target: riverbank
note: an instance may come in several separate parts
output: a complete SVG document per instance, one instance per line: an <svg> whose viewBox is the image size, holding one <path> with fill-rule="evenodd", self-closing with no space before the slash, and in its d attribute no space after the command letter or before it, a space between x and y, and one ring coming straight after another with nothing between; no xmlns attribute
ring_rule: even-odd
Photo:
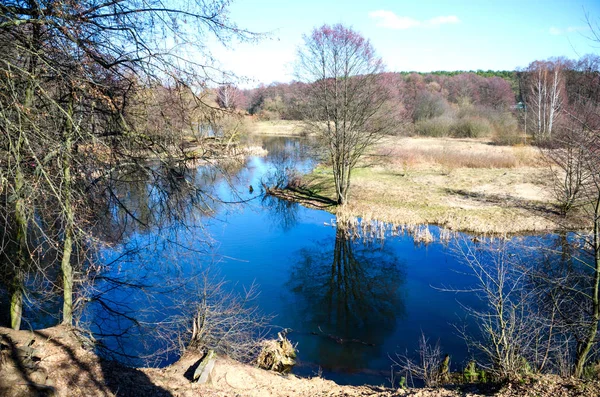
<svg viewBox="0 0 600 397"><path fill-rule="evenodd" d="M485 139L424 138L412 137L385 137L365 155L357 168L353 171L348 205L343 208L331 206L326 209L333 213L343 212L344 217L355 216L367 220L377 220L396 225L435 224L452 230L482 234L509 234L549 232L557 229L558 224L577 229L585 225L585 220L575 215L566 220L560 216L554 204L552 178L539 150L530 146L498 146ZM321 165L302 178L302 186L315 194L327 199L335 199L332 173L329 167ZM270 129L275 130L278 123L271 121Z"/></svg>
<svg viewBox="0 0 600 397"><path fill-rule="evenodd" d="M338 396L388 396L397 395L394 390L382 388L340 386L331 381L320 378L306 379L293 376L284 376L227 359L222 357L218 358L208 382L201 385L190 380L195 364L202 358L198 354L187 353L177 362L165 368L131 368L112 361L103 360L96 355L89 344L72 330L62 325L38 331L17 331L0 327L0 335L2 343L2 359L0 363L0 396L194 396L313 396L317 395Z"/></svg>
<svg viewBox="0 0 600 397"><path fill-rule="evenodd" d="M270 396L274 397L293 396L345 396L349 397L370 396L390 397L395 396L447 397L491 395L506 397L519 396L572 396L597 395L600 390L600 381L583 382L550 376L538 377L519 384L507 385L492 393L480 393L478 385L474 384L458 388L454 387L434 389L393 389L384 387L350 386L341 386L331 381L316 377L310 379L270 372L224 358L218 358L208 384L193 383L188 379L190 370L200 358L192 354L187 354L174 364L164 368L132 368L99 358L87 343L71 329L63 326L59 326L37 331L16 331L0 327L0 334L2 346L0 366L0 396L7 396L178 396Z"/></svg>

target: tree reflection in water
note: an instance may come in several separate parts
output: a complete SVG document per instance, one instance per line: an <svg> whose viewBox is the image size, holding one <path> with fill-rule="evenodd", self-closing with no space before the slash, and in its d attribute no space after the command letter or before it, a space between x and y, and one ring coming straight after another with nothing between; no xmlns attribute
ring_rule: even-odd
<svg viewBox="0 0 600 397"><path fill-rule="evenodd" d="M284 233L292 229L297 225L299 217L299 204L295 202L280 199L276 197L268 195L264 195L261 201L262 206L271 216L269 217Z"/></svg>
<svg viewBox="0 0 600 397"><path fill-rule="evenodd" d="M94 333L95 338L101 342L105 353L134 366L168 362L177 357L173 352L175 340L164 336L179 330L169 328L166 320L183 312L182 297L191 296L197 292L198 281L210 263L210 237L204 229L205 220L221 209L223 202L217 190L219 184L230 184L229 178L236 178L244 164L231 163L217 167L206 165L193 167L182 164L171 167L157 164L150 167L144 172L134 172L119 176L107 190L104 207L99 208L98 236L107 242L106 249L100 250L98 262L102 264L92 283L85 285L87 301L81 322Z"/></svg>
<svg viewBox="0 0 600 397"><path fill-rule="evenodd" d="M302 249L299 253L299 259L293 268L288 287L300 298L294 308L299 312L295 315L303 320L304 330L296 330L314 335L310 346L300 346L306 358L320 364L324 369L351 372L365 368L371 357L377 357L381 354L379 350L388 335L393 333L398 319L403 316L404 306L401 288L405 278L403 266L391 251L380 245L364 243L347 239L342 229L338 226L332 248L331 241L316 243L313 247Z"/></svg>
<svg viewBox="0 0 600 397"><path fill-rule="evenodd" d="M272 168L261 178L261 184L270 187L285 188L290 181L290 178L294 178L300 174L299 170L312 169L313 163L311 156L315 149L311 146L315 143L308 140L286 140L279 137L268 137L264 139L264 146L268 148L268 154L266 158ZM299 217L299 204L295 202L284 200L268 195L264 195L261 201L263 208L270 213L269 219L273 220L275 226L280 227L282 231L287 232L297 225Z"/></svg>

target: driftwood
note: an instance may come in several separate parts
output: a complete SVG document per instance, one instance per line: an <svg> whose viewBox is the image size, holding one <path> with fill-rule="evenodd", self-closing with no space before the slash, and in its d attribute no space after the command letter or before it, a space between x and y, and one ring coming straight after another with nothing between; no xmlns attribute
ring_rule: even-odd
<svg viewBox="0 0 600 397"><path fill-rule="evenodd" d="M257 363L260 368L274 371L282 373L288 372L295 365L296 349L286 337L287 330L278 333L278 339L265 341L262 349L257 359Z"/></svg>
<svg viewBox="0 0 600 397"><path fill-rule="evenodd" d="M198 383L203 384L207 383L212 373L216 360L216 354L213 350L209 350L201 360L193 375L193 381Z"/></svg>
<svg viewBox="0 0 600 397"><path fill-rule="evenodd" d="M268 187L263 183L262 185L266 195L268 195L292 202L296 202L310 208L321 209L331 207L336 205L335 201L323 196L316 194L308 189L302 188L284 187L286 188Z"/></svg>

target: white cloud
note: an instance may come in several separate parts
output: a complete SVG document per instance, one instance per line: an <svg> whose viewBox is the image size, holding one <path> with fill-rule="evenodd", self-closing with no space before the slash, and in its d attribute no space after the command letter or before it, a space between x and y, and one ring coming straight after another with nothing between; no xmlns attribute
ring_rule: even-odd
<svg viewBox="0 0 600 397"><path fill-rule="evenodd" d="M550 35L561 35L566 33L579 32L590 30L588 26L570 26L566 28L563 29L552 26L549 30Z"/></svg>
<svg viewBox="0 0 600 397"><path fill-rule="evenodd" d="M402 30L417 27L430 27L439 26L445 24L452 24L461 23L458 17L453 15L447 16L439 16L426 20L420 21L410 17L396 15L394 12L386 10L377 10L369 13L369 17L377 21L377 26L397 30Z"/></svg>
<svg viewBox="0 0 600 397"><path fill-rule="evenodd" d="M574 26L576 27L571 26L566 29L567 32L574 32L585 31L589 30L589 27L587 26Z"/></svg>

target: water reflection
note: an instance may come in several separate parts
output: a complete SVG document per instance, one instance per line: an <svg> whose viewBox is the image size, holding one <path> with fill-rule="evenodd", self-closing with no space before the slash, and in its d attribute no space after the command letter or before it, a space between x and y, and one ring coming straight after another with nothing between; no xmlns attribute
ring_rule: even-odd
<svg viewBox="0 0 600 397"><path fill-rule="evenodd" d="M307 172L311 170L315 163L316 154L316 149L313 142L309 140L297 140L287 139L283 140L280 138L277 137L273 138L266 138L263 143L265 147L268 147L268 154L266 158L272 169L262 178L262 182L266 185L282 188L286 186L290 179L301 173Z"/></svg>
<svg viewBox="0 0 600 397"><path fill-rule="evenodd" d="M162 163L143 169L138 169L120 176L106 189L107 201L106 216L101 218L110 224L103 224L100 232L119 230L123 235L119 235L118 241L134 232L147 233L166 228L171 229L183 227L198 227L202 218L213 215L218 212L223 202L217 189L221 182L231 186L235 184L234 180L244 167L245 163L232 161L226 164L215 165L205 164L195 167L184 164L167 165Z"/></svg>
<svg viewBox="0 0 600 397"><path fill-rule="evenodd" d="M102 266L92 285L86 285L88 301L82 320L103 344L105 350L134 365L145 364L140 357L170 360L169 356L156 357L155 352L169 348L156 341L158 324L182 310L177 303L186 289L190 289L198 276L211 261L212 240L205 229L206 221L224 208L224 201L235 198L236 191L229 189L227 198L219 190L222 185L231 186L244 168L245 163L233 161L225 164L156 164L119 175L107 189L107 201L98 231L111 243L98 253Z"/></svg>
<svg viewBox="0 0 600 397"><path fill-rule="evenodd" d="M548 236L551 240L549 246L533 257L526 266L528 277L527 291L534 297L534 308L531 317L538 322L537 332L540 338L544 338L547 346L542 353L538 353L532 363L539 367L545 366L555 372L568 376L571 370L570 362L585 344L591 330L595 325L593 301L595 280L594 279L594 256L586 236L571 232L560 232L553 236ZM597 360L599 356L598 351L591 350L591 360Z"/></svg>
<svg viewBox="0 0 600 397"><path fill-rule="evenodd" d="M296 317L302 318L305 329L301 330L313 335L314 343L310 346L303 346L305 357L318 362L324 369L352 372L366 367L370 359L383 353L379 349L387 337L394 332L397 319L403 316L404 304L401 288L405 278L403 266L393 252L382 246L364 244L360 242L347 239L341 228L337 228L334 240L324 240L299 251L298 258L292 270L288 284L289 288L300 298L294 308Z"/></svg>
<svg viewBox="0 0 600 397"><path fill-rule="evenodd" d="M384 245L345 239L341 230L323 225L330 222L332 215L271 197L257 198L261 180L271 174L287 175L289 171L310 169L316 161L306 141L276 137L262 142L269 155L221 165L200 164L194 167L180 167L155 164L147 170L120 175L111 184L109 207L99 208L98 234L106 243L100 253L102 267L84 295L90 297L83 319L107 347L138 357L155 355L168 345L156 340L162 330L156 326L162 320L187 313L180 302L192 300L197 278L212 261L237 292L256 282L262 291L257 300L262 312L277 315L274 324L294 329L290 336L299 346L299 359L304 365L294 370L297 374L312 375L320 365L326 377L342 383L384 383L390 367L389 353L413 351L421 331L433 340L440 338L445 351L451 354L455 370L461 370L468 360L464 341L457 337L453 326L464 319L464 310L455 297L430 287L452 286L464 291L472 286L472 280L463 273L464 266L441 244L418 245L416 237L405 235L387 238ZM538 273L562 280L564 284L545 285L546 278L531 278L532 288L547 288L547 294L539 304L540 310L553 310L555 300L560 300L560 310L573 315L563 321L575 321L588 307L568 298L561 285L576 286L587 290L589 283L576 275L584 270L576 261L553 262L556 255L550 255L547 262L539 262L544 252L555 253L559 251L568 259L578 250L569 234L524 238L523 246L540 245L537 249L513 248L516 254L531 254L524 262L538 266ZM478 300L464 295L459 299L463 305L477 308ZM177 357L173 355L158 363L164 364ZM431 228L435 237L440 235L436 228ZM142 360L131 360L131 364L139 365ZM240 202L235 207L224 202Z"/></svg>
<svg viewBox="0 0 600 397"><path fill-rule="evenodd" d="M314 165L315 152L312 141L306 139L302 140L281 139L280 137L267 137L262 144L269 149L265 160L270 164L270 170L263 175L260 182L264 186L284 188L289 183L291 178L296 178L300 173L309 171ZM279 227L284 233L295 227L299 219L299 209L300 207L298 203L278 199L272 196L266 195L261 200L262 208L268 212L273 224Z"/></svg>
<svg viewBox="0 0 600 397"><path fill-rule="evenodd" d="M269 195L264 195L261 201L263 208L269 213L269 217L275 225L281 228L282 232L287 232L296 226L299 220L299 203L279 199L279 198Z"/></svg>

